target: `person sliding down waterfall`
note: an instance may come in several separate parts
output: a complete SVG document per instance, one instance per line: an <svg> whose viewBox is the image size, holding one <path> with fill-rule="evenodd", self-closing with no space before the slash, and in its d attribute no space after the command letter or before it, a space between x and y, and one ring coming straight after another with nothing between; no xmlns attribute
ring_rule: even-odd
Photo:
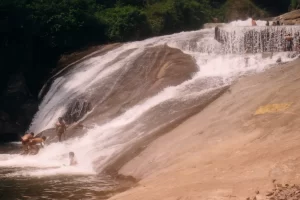
<svg viewBox="0 0 300 200"><path fill-rule="evenodd" d="M36 155L39 151L41 147L44 147L44 143L46 139L46 137L44 136L40 137L42 138L36 137L34 138L29 140L28 144L29 146L29 154L34 155ZM39 147L38 145L39 143Z"/></svg>
<svg viewBox="0 0 300 200"><path fill-rule="evenodd" d="M56 130L59 142L61 142L61 138L63 134L64 136L64 140L65 138L66 124L61 116L60 118L59 116L58 121L56 124Z"/></svg>
<svg viewBox="0 0 300 200"><path fill-rule="evenodd" d="M22 154L24 154L28 153L28 144L30 139L34 138L34 133L32 132L30 133L26 133L25 135L21 137L21 141L23 146L23 150Z"/></svg>

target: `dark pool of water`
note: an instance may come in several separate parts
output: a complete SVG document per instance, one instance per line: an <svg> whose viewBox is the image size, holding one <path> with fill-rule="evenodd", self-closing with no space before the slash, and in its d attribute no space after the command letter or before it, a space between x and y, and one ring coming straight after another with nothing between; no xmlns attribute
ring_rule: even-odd
<svg viewBox="0 0 300 200"><path fill-rule="evenodd" d="M11 175L21 170L26 172L27 168L17 168L9 167L1 168L0 166L0 200L49 200L66 200L70 199L73 200L91 200L95 199L100 200L108 198L117 191L124 190L124 186L119 182L108 176L102 175L61 175L41 177L19 176L15 176ZM0 154L15 151L14 145L0 145ZM35 170L33 168L27 170Z"/></svg>
<svg viewBox="0 0 300 200"><path fill-rule="evenodd" d="M107 199L114 190L118 187L116 182L107 177L99 176L74 176L70 175L66 176L56 176L36 178L32 177L5 177L5 174L9 174L17 171L17 168L0 168L0 199L15 200L21 200L28 199L32 200L39 199L43 199L47 200L54 199L80 199L84 200L93 199Z"/></svg>

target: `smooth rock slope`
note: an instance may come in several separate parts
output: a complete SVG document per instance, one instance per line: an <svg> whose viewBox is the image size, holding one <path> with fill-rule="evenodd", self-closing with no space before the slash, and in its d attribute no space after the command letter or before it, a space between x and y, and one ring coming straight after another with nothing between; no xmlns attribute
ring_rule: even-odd
<svg viewBox="0 0 300 200"><path fill-rule="evenodd" d="M126 175L131 175L141 180L138 186L111 198L111 200L203 200L245 199L253 194L258 188L263 194L272 189L273 185L272 180L276 178L279 182L290 183L299 183L300 149L300 136L299 131L300 125L300 105L299 101L300 95L300 59L293 62L276 67L260 74L242 78L231 86L230 90L208 106L204 110L190 118L171 131L165 134L153 142L139 155L125 165L118 173Z"/></svg>

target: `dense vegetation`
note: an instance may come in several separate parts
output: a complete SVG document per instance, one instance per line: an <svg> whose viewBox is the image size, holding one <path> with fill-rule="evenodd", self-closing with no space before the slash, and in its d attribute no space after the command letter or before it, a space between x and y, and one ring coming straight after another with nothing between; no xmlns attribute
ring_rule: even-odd
<svg viewBox="0 0 300 200"><path fill-rule="evenodd" d="M0 82L1 87L5 86L10 73L20 72L24 75L30 90L36 94L45 79L61 54L68 52L93 44L98 44L110 42L137 40L152 36L167 34L179 31L196 29L200 28L203 23L210 21L216 17L222 20L226 20L226 12L223 10L231 8L226 7L226 0L0 0L0 15L1 29L0 34L2 62ZM287 11L290 5L296 7L297 3L293 0L252 0L256 5L269 11L273 14L276 14Z"/></svg>

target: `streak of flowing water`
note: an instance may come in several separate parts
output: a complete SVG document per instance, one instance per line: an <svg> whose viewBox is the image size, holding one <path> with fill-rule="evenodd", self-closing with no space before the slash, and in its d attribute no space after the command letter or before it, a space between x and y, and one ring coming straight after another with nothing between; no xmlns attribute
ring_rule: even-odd
<svg viewBox="0 0 300 200"><path fill-rule="evenodd" d="M271 57L264 58L260 53L252 54L230 53L243 51L245 47L242 40L246 33L254 28L247 27L250 20L230 23L224 28L229 34L233 31L236 36L227 38L223 45L214 39L214 29L206 29L153 38L138 42L127 43L101 56L90 58L78 64L66 73L55 80L39 107L39 111L34 117L30 130L37 133L48 128L52 128L58 117L63 115L67 111L67 107L76 99L83 96L87 99L92 98L96 91L104 91L102 96L96 99L95 105L101 106L101 102L105 101L108 95L114 92L119 79L125 72L130 70L136 59L140 57L147 48L164 45L179 49L185 53L191 55L195 60L199 69L192 78L179 85L165 88L157 94L131 107L127 111L111 120L100 124L95 124L83 137L71 139L62 143L53 143L42 149L38 155L28 157L12 154L0 154L0 167L34 167L39 169L26 169L13 173L9 173L9 176L28 176L32 177L51 176L59 174L95 174L95 164L99 172L138 140L151 134L153 129L157 129L172 121L172 112L180 112L187 108L182 107L182 110L169 106L182 104L198 100L201 96L224 86L229 85L240 76L250 73L258 73L274 65L280 56L284 62L292 60L287 53L273 53ZM79 163L78 167L66 167L68 160L67 155L68 151L74 151ZM155 127L149 128L149 122L155 121L156 116L164 114L168 120L157 123ZM210 78L206 88L201 87L206 79ZM286 29L296 32L300 28L288 27ZM145 66L140 66L141 70L146 70ZM233 52L232 48L239 49ZM263 21L258 23L263 26ZM257 27L262 30L265 27Z"/></svg>

